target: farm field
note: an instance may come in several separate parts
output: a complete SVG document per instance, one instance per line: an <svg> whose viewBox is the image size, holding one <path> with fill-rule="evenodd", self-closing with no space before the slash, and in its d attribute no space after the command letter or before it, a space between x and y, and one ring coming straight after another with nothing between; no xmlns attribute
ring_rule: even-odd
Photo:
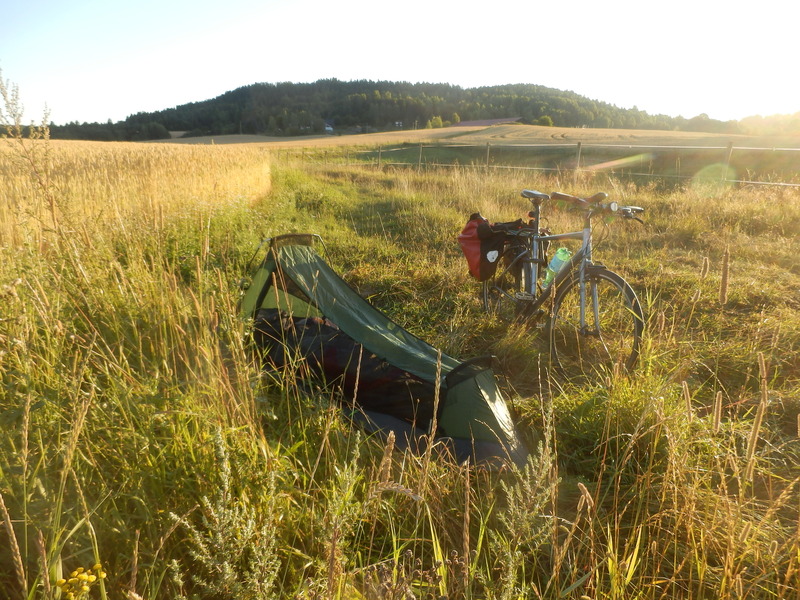
<svg viewBox="0 0 800 600"><path fill-rule="evenodd" d="M800 189L787 187L637 186L600 172L560 175L463 167L438 170L349 165L277 150L289 142L206 144L103 144L14 140L0 151L0 423L0 585L9 598L319 598L800 598L800 263ZM353 430L336 409L336 392L298 380L296 371L265 377L251 354L237 310L241 279L253 270L254 252L264 238L288 232L320 233L330 263L360 293L411 332L461 359L491 353L499 358L502 383L535 454L526 469L497 473L405 454ZM455 238L473 211L502 222L524 216L523 187L588 195L603 189L619 202L645 207L645 225L613 221L595 229L596 256L635 287L648 315L645 350L635 376L610 375L595 384L568 384L549 373L541 331L486 318ZM547 205L548 225L554 231L576 228L576 216ZM516 137L514 125L490 135ZM487 134L464 130L461 140Z"/></svg>
<svg viewBox="0 0 800 600"><path fill-rule="evenodd" d="M487 166L494 169L519 169L552 172L580 170L605 173L642 183L655 181L663 186L690 184L692 179L725 179L732 182L796 184L800 170L800 136L794 135L764 137L694 132L546 127L517 124L487 126L467 125L436 129L333 136L313 136L293 138L239 135L180 138L158 142L197 145L260 144L277 153L302 153L305 159L314 154L318 160L387 165L445 166L450 165Z"/></svg>
<svg viewBox="0 0 800 600"><path fill-rule="evenodd" d="M534 144L578 142L600 144L631 144L723 146L732 141L738 146L775 148L779 147L794 148L800 147L800 137L796 135L765 137L695 132L549 127L517 124L487 126L467 125L436 129L409 130L352 135L301 136L297 138L248 135L207 136L161 140L155 143L199 144L260 143L279 148L347 146L372 146L407 143L455 142L480 145L490 144Z"/></svg>

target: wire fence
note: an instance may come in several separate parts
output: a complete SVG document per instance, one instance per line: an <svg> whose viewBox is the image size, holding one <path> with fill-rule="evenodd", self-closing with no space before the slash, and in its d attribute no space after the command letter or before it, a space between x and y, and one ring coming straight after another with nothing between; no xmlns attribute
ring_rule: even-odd
<svg viewBox="0 0 800 600"><path fill-rule="evenodd" d="M732 143L724 146L654 145L627 144L576 143L526 144L411 144L355 150L347 153L347 162L371 163L377 166L450 168L468 166L490 169L512 169L551 172L606 173L616 176L680 181L701 179L731 184L766 186L800 187L800 148L772 148L736 146Z"/></svg>

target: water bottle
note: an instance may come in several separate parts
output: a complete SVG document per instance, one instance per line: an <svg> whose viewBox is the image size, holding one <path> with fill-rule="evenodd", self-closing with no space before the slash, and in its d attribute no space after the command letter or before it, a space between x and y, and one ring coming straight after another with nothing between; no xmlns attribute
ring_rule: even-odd
<svg viewBox="0 0 800 600"><path fill-rule="evenodd" d="M542 285L545 288L551 284L560 270L568 263L572 253L566 248L562 247L556 251L547 267L545 277Z"/></svg>

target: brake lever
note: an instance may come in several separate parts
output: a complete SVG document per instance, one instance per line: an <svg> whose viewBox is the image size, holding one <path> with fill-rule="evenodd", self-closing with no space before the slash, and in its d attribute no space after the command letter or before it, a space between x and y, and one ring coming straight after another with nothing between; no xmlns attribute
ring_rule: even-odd
<svg viewBox="0 0 800 600"><path fill-rule="evenodd" d="M637 215L638 212L643 212L644 210L638 207L623 207L621 210L623 218L630 219L637 221L642 224L645 222L639 217Z"/></svg>

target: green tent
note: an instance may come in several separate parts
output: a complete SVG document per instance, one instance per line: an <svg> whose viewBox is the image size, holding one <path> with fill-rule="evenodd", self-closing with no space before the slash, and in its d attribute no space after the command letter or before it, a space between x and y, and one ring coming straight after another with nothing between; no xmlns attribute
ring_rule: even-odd
<svg viewBox="0 0 800 600"><path fill-rule="evenodd" d="M261 312L276 311L294 318L321 317L331 322L369 353L415 379L425 383L433 390L439 375L439 399L436 438L445 439L459 459L498 464L510 460L521 465L527 458L527 452L516 433L514 424L486 357L463 362L444 354L404 329L366 301L336 274L314 249L318 235L290 234L272 238L266 255L245 293L240 306L243 319L256 319ZM388 407L384 410L380 405L370 404L354 416L373 431L394 430L397 439L404 438L410 445L424 441L434 420L410 423ZM417 400L433 406L432 394Z"/></svg>

